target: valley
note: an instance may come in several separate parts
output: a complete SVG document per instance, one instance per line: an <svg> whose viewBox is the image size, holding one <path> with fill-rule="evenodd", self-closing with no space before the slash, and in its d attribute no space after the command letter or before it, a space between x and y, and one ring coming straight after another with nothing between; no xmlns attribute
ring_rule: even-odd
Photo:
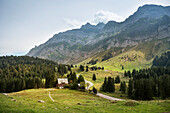
<svg viewBox="0 0 170 113"><path fill-rule="evenodd" d="M50 39L40 45L30 49L28 53L22 56L8 55L4 56L0 56L0 112L5 113L37 113L42 112L47 113L51 113L55 112L60 113L120 113L169 113L170 111L170 6L166 6L150 4L146 4L141 6L131 15L121 22L117 22L113 20L108 21L104 23L100 22L94 24L87 22L79 28L67 30L53 35ZM72 20L73 24L82 22Z"/></svg>

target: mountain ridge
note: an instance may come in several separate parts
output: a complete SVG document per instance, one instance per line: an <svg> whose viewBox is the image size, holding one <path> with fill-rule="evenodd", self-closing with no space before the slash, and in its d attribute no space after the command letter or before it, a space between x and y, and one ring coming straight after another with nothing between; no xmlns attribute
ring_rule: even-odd
<svg viewBox="0 0 170 113"><path fill-rule="evenodd" d="M120 22L110 21L108 23L104 24L105 23L100 23L96 25L92 25L88 23L84 25L79 29L68 30L68 31L62 33L56 34L45 43L35 48L31 49L27 55L30 56L34 56L42 58L45 58L56 61L60 63L71 63L75 64L80 62L90 57L92 57L97 54L115 47L122 47L122 50L128 46L133 47L131 46L136 46L140 43L142 43L148 40L165 38L170 36L170 6L165 6L167 7L162 6L152 5L145 5L143 6L138 8L138 10L132 15L127 18L124 22ZM154 13L158 11L159 9L159 13Z"/></svg>

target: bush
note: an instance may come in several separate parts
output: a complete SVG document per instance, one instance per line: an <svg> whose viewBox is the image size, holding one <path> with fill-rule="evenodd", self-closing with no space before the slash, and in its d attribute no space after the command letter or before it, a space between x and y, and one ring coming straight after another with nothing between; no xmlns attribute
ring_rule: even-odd
<svg viewBox="0 0 170 113"><path fill-rule="evenodd" d="M97 90L94 86L93 89L93 94L97 94Z"/></svg>
<svg viewBox="0 0 170 113"><path fill-rule="evenodd" d="M70 88L70 84L66 84L65 83L64 88Z"/></svg>
<svg viewBox="0 0 170 113"><path fill-rule="evenodd" d="M125 106L135 106L140 104L134 101L127 101L125 104Z"/></svg>

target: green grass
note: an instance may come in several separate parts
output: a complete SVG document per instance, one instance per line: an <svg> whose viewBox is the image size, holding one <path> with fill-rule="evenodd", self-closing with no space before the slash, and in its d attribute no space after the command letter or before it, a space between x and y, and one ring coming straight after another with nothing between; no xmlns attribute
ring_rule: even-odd
<svg viewBox="0 0 170 113"><path fill-rule="evenodd" d="M122 72L126 70L130 70L137 69L146 68L151 66L151 59L150 61L146 60L144 54L142 52L138 51L129 51L127 52L126 52L112 58L111 58L108 60L101 62L99 62L95 65L100 66L105 66L103 67L107 70L110 70ZM128 60L128 58L133 60L135 61L132 61ZM124 66L124 70L122 70L122 66ZM137 55L137 56L135 59L134 56ZM125 57L127 57L123 59L120 58Z"/></svg>
<svg viewBox="0 0 170 113"><path fill-rule="evenodd" d="M95 66L105 67L104 68L105 70L109 70L123 72L126 70L141 69L151 67L152 63L152 60L154 59L146 60L145 55L145 54L138 50L139 51L135 50L130 50L128 51L123 53L109 59L105 61L99 61L102 59L99 57L94 58L96 59L100 59ZM80 63L79 62L79 66L81 64L83 65L89 62L92 58L89 58L84 61ZM123 57L130 58L128 59L120 59ZM124 70L122 70L122 66L124 66ZM135 57L134 59L135 55L137 55L136 59ZM87 65L90 66L92 65ZM132 60L129 60L130 59Z"/></svg>
<svg viewBox="0 0 170 113"><path fill-rule="evenodd" d="M78 73L82 75L83 75L84 79L85 79L92 82L93 83L95 88L100 92L100 88L102 85L104 81L104 78L110 76L110 77L114 77L114 78L119 75L121 79L121 81L125 81L128 82L128 81L128 79L123 77L123 73L115 71L105 70L99 70L95 71L91 71L85 72L85 71ZM113 93L107 93L101 92L103 93L109 96L110 96L123 99L128 99L127 94L123 94L119 91L120 87L120 84L115 84L115 92ZM97 81L93 81L92 78L92 77L95 72L95 74L97 79L95 80ZM127 82L127 87L128 85L128 84ZM92 89L92 88L93 87L89 88Z"/></svg>
<svg viewBox="0 0 170 113"><path fill-rule="evenodd" d="M97 113L133 113L151 113L151 112L155 113L166 112L170 111L170 100L160 101L160 104L158 105L157 101L141 101L131 105L125 101L119 102L113 102L96 96L91 94L89 94L86 92L82 92L73 90L65 89L29 89L31 90L26 90L18 92L7 94L10 96L6 97L5 95L1 94L0 95L0 112L8 113L12 112L13 113L32 113L37 112L37 113L41 112L52 113L52 112L63 113L92 113L96 112ZM56 101L52 102L48 95L50 90L52 98ZM36 101L41 100L45 101L45 103L40 103ZM11 101L11 99L15 99L18 101ZM78 105L79 102L82 105Z"/></svg>
<svg viewBox="0 0 170 113"><path fill-rule="evenodd" d="M110 77L114 77L114 78L119 75L121 77L123 77L123 74L119 72L116 71L104 70L91 71L89 70L88 72L82 71L84 72L79 72L79 74L83 75L84 79L85 79L92 82L94 84L94 88L95 87L99 90L101 86L104 81L104 78L110 76ZM93 81L92 78L93 74L97 75L96 76L96 81Z"/></svg>
<svg viewBox="0 0 170 113"><path fill-rule="evenodd" d="M151 67L154 56L159 55L160 55L164 52L168 51L170 49L169 47L170 45L168 39L169 41L169 37L161 39L157 39L141 43L140 43L136 46L129 48L125 49L123 53L117 55L105 61L102 61L103 55L107 54L108 53L112 53L112 54L116 52L114 49L107 50L103 52L97 54L92 57L89 58L79 63L78 65L85 65L90 61L93 59L94 60L98 60L97 64L94 65L98 66L105 67L106 70L109 70L122 72L125 70L129 70L138 69L148 68ZM125 57L128 56L128 58L133 59L131 60L125 59L121 59L121 57ZM124 70L123 71L122 69L122 65L124 66ZM135 55L137 55L138 56L134 58ZM89 66L91 66L90 64Z"/></svg>

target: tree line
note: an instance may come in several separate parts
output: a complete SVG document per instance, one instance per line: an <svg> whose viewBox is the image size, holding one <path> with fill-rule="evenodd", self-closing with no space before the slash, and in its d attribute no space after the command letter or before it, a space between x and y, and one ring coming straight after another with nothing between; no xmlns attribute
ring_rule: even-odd
<svg viewBox="0 0 170 113"><path fill-rule="evenodd" d="M43 59L36 57L22 56L1 56L0 59L0 68L3 68L8 67L14 65L24 64L37 65L45 64L49 65L53 65L57 66L59 64L56 62L45 59Z"/></svg>
<svg viewBox="0 0 170 113"><path fill-rule="evenodd" d="M115 87L114 76L113 78L111 77L107 77L109 78L105 77L104 82L101 87L100 90L104 92L115 92Z"/></svg>
<svg viewBox="0 0 170 113"><path fill-rule="evenodd" d="M155 68L143 69L138 70L140 71L133 70L133 72L129 74L133 77L129 80L128 89L128 96L133 99L140 100L151 100L155 98L159 98L164 99L170 97L170 67L153 67Z"/></svg>
<svg viewBox="0 0 170 113"><path fill-rule="evenodd" d="M93 71L93 70L97 71L95 70L102 70L100 69L104 70L104 67L100 67L94 66L90 67L86 66L86 67L82 65L80 65L80 71L84 71L88 72L89 70L89 69ZM85 70L85 68L86 68L86 69Z"/></svg>
<svg viewBox="0 0 170 113"><path fill-rule="evenodd" d="M170 51L163 53L160 57L156 56L153 61L153 66L166 66L166 67L170 66Z"/></svg>

